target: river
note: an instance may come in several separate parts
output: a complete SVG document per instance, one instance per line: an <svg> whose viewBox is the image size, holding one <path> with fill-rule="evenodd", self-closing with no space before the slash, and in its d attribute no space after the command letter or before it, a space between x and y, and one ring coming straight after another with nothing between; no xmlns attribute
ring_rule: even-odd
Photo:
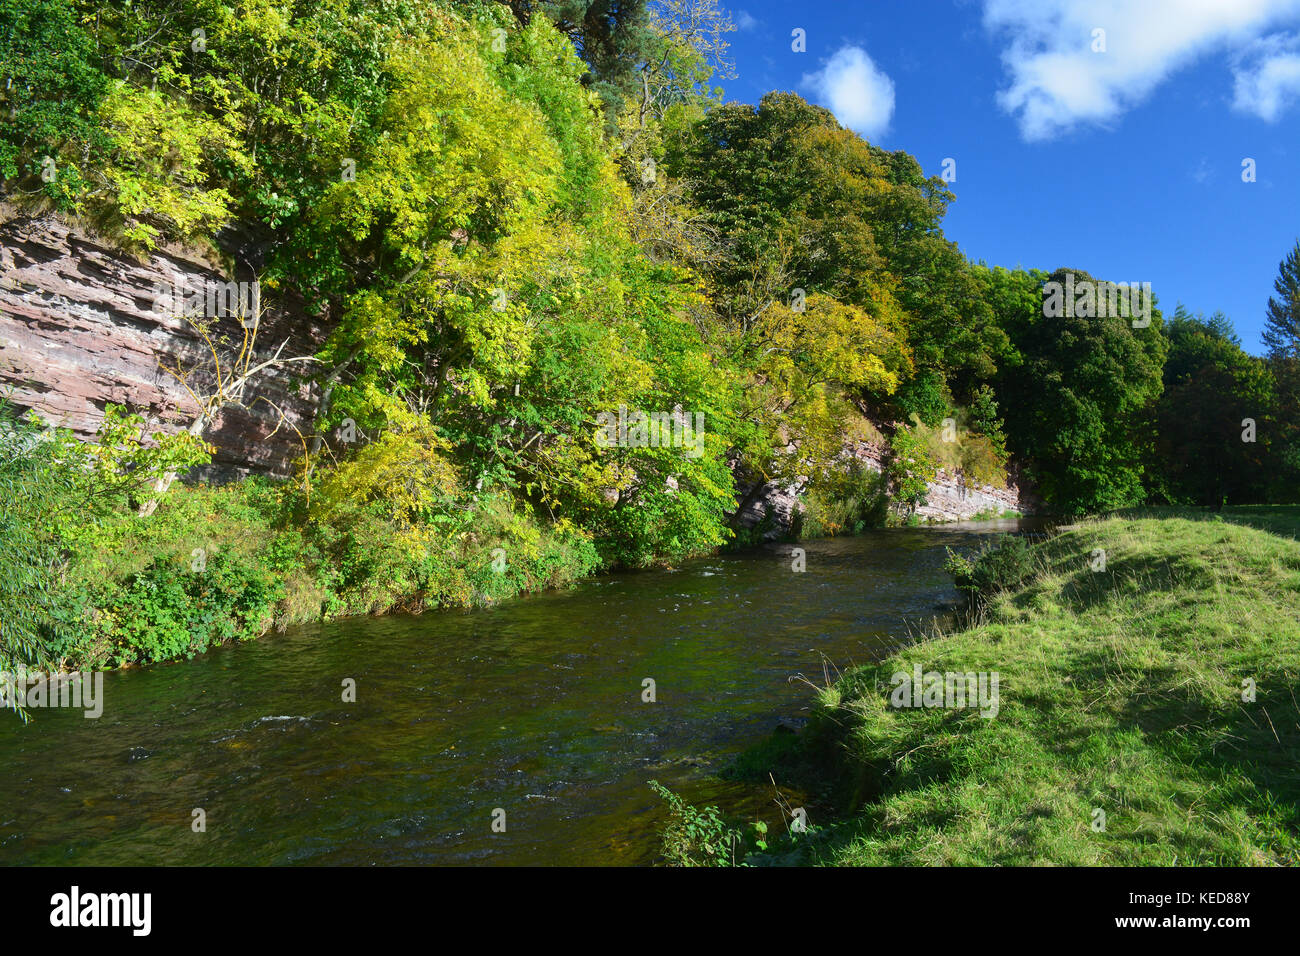
<svg viewBox="0 0 1300 956"><path fill-rule="evenodd" d="M729 811L776 818L771 787L725 783L714 776L730 757L784 725L798 727L813 697L800 675L820 685L825 672L870 660L924 626L956 594L942 568L945 546L968 547L990 532L1016 530L1016 521L874 531L860 537L805 542L807 571L795 573L788 544L692 561L676 569L591 578L571 590L529 596L487 609L335 621L214 650L192 660L106 674L102 717L88 720L77 710L39 710L28 725L0 713L0 864L647 864L656 858L664 806L645 784L655 778L695 802L716 802ZM342 700L346 679L355 680L356 702ZM643 702L645 678L654 680L655 701ZM497 809L504 811L505 832L492 830ZM201 809L206 830L196 833L194 810Z"/></svg>

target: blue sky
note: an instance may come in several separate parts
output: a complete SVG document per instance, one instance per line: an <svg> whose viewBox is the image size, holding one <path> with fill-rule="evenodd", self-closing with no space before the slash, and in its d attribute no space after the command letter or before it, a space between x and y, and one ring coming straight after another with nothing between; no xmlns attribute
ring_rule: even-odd
<svg viewBox="0 0 1300 956"><path fill-rule="evenodd" d="M1233 320L1247 350L1259 354L1264 310L1279 263L1300 235L1300 0L803 0L722 0L739 28L728 35L737 76L723 83L728 99L754 103L769 89L792 90L826 107L876 145L912 152L929 174L940 174L946 157L955 160L955 195L944 230L972 258L1010 267L1076 267L1113 281L1149 281L1163 311L1170 314L1177 302L1207 314L1220 309ZM806 52L793 52L792 30L805 30ZM1254 159L1256 182L1243 182L1243 159Z"/></svg>

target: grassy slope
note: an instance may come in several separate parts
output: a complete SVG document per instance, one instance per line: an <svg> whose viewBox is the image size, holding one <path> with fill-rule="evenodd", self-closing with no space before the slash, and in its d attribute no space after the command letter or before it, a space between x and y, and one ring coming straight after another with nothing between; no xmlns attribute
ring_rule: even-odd
<svg viewBox="0 0 1300 956"><path fill-rule="evenodd" d="M993 601L983 625L909 647L880 665L857 670L828 690L800 748L859 810L806 843L799 860L832 864L1257 864L1298 862L1300 831L1300 545L1289 539L1234 523L1241 514L1226 521L1119 517L1090 523L1038 546L1039 570L1026 586ZM1001 713L989 721L973 710L897 710L886 705L892 674L916 662L926 670L998 671L1001 679ZM1250 519L1294 534L1300 512L1244 509ZM1090 571L1089 557L1095 548L1106 549L1106 572ZM1242 679L1258 684L1255 703L1241 701ZM1106 811L1105 832L1091 830L1094 807Z"/></svg>
<svg viewBox="0 0 1300 956"><path fill-rule="evenodd" d="M1216 514L1225 521L1257 528L1294 539L1300 539L1300 505L1244 505L1226 507L1220 512L1216 513L1207 508L1154 507L1131 509L1118 513L1123 516L1133 518L1153 517L1158 518L1180 517L1192 520L1215 520Z"/></svg>

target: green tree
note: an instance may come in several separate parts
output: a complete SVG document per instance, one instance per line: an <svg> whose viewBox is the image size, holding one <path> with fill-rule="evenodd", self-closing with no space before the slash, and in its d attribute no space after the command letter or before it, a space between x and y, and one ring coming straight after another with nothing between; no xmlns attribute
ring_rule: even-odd
<svg viewBox="0 0 1300 956"><path fill-rule="evenodd" d="M996 287L993 304L1015 350L1015 358L1001 369L997 379L997 396L1005 417L1008 449L1025 463L1027 472L1048 504L1066 514L1101 511L1137 504L1144 500L1143 468L1154 433L1150 408L1162 389L1162 369L1168 342L1160 333L1162 318L1152 301L1149 328L1132 328L1132 318L1113 314L1085 316L1072 309L1064 316L1045 316L1042 280L1064 283L1067 273L1073 273L1075 284L1094 281L1089 273L1061 268L1051 275L996 270L984 277Z"/></svg>
<svg viewBox="0 0 1300 956"><path fill-rule="evenodd" d="M938 466L925 441L907 426L900 426L890 439L890 458L887 468L893 500L910 515L926 502L929 482L936 477Z"/></svg>
<svg viewBox="0 0 1300 956"><path fill-rule="evenodd" d="M1260 338L1271 356L1282 358L1300 358L1300 239L1296 244L1280 264L1274 286L1276 297L1271 295L1267 303L1265 325Z"/></svg>
<svg viewBox="0 0 1300 956"><path fill-rule="evenodd" d="M97 111L108 85L108 77L101 71L91 39L77 25L74 4L66 0L9 0L0 6L0 114L6 118L0 126L0 174L5 180L4 193L39 191L66 209L74 209L81 189L81 171L86 153L107 144L108 138L97 122ZM55 164L44 177L47 156Z"/></svg>
<svg viewBox="0 0 1300 956"><path fill-rule="evenodd" d="M911 366L896 392L877 392L869 396L882 417L904 417L915 412L932 425L944 416L955 388L958 399L969 401L979 380L990 378L1009 343L982 299L974 274L959 250L943 236L940 224L952 195L937 177L925 177L915 159L905 153L880 150L840 125L831 113L790 93L769 93L756 106L729 104L712 109L686 142L669 150L668 161L689 183L691 200L720 239L724 252L707 270L719 289L718 308L724 323L744 330L771 302L789 302L796 288L870 309L885 301L901 313Z"/></svg>
<svg viewBox="0 0 1300 956"><path fill-rule="evenodd" d="M1268 366L1275 384L1275 406L1274 425L1276 436L1273 442L1270 469L1272 476L1271 499L1281 501L1300 501L1300 240L1279 265L1278 276L1274 284L1276 295L1269 298L1266 311L1265 326L1260 338L1268 351Z"/></svg>
<svg viewBox="0 0 1300 956"><path fill-rule="evenodd" d="M15 671L19 666L39 671L57 668L84 634L81 599L65 587L65 576L78 537L115 508L120 509L164 472L209 461L211 448L187 434L172 435L154 434L149 441L143 439L144 419L109 405L94 443L80 443L68 429L48 427L33 416L18 416L8 402L0 398L0 568L0 670Z"/></svg>
<svg viewBox="0 0 1300 956"><path fill-rule="evenodd" d="M1170 345L1163 373L1164 390L1157 405L1155 456L1147 478L1154 498L1177 504L1217 505L1265 501L1274 436L1272 377L1263 361L1244 352L1229 320L1219 312L1208 318L1191 315L1180 305L1162 330ZM1253 441L1243 441L1246 419L1254 423Z"/></svg>
<svg viewBox="0 0 1300 956"><path fill-rule="evenodd" d="M568 37L592 71L584 78L602 98L611 117L618 115L626 98L637 93L639 69L646 60L652 57L656 47L656 36L651 26L646 0L497 0L508 6L522 24L527 27L538 13L548 18L560 32Z"/></svg>

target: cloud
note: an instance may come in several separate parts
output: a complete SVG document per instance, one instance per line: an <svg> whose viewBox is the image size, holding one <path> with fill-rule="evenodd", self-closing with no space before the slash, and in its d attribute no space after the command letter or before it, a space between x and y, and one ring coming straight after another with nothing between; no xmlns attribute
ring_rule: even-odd
<svg viewBox="0 0 1300 956"><path fill-rule="evenodd" d="M844 46L835 52L820 71L803 75L800 86L813 93L816 100L831 110L841 124L869 138L877 137L887 130L895 108L895 92L893 80L875 65L864 49L857 46Z"/></svg>
<svg viewBox="0 0 1300 956"><path fill-rule="evenodd" d="M1002 57L1010 83L997 95L1001 108L1017 117L1023 139L1046 140L1082 124L1107 124L1143 100L1172 73L1211 51L1239 51L1259 41L1263 33L1279 21L1300 17L1300 0L1019 0L984 0L984 27L1007 42ZM1293 87L1286 61L1270 67L1267 59L1258 64L1265 72L1238 74L1238 102L1269 108L1289 95ZM1096 30L1104 30L1105 52L1095 52Z"/></svg>
<svg viewBox="0 0 1300 956"><path fill-rule="evenodd" d="M734 16L734 21L736 28L740 31L746 31L754 29L760 25L760 21L744 10L737 10Z"/></svg>
<svg viewBox="0 0 1300 956"><path fill-rule="evenodd" d="M1261 39L1243 56L1234 69L1234 109L1255 115L1268 122L1274 122L1300 95L1300 36L1279 35Z"/></svg>

